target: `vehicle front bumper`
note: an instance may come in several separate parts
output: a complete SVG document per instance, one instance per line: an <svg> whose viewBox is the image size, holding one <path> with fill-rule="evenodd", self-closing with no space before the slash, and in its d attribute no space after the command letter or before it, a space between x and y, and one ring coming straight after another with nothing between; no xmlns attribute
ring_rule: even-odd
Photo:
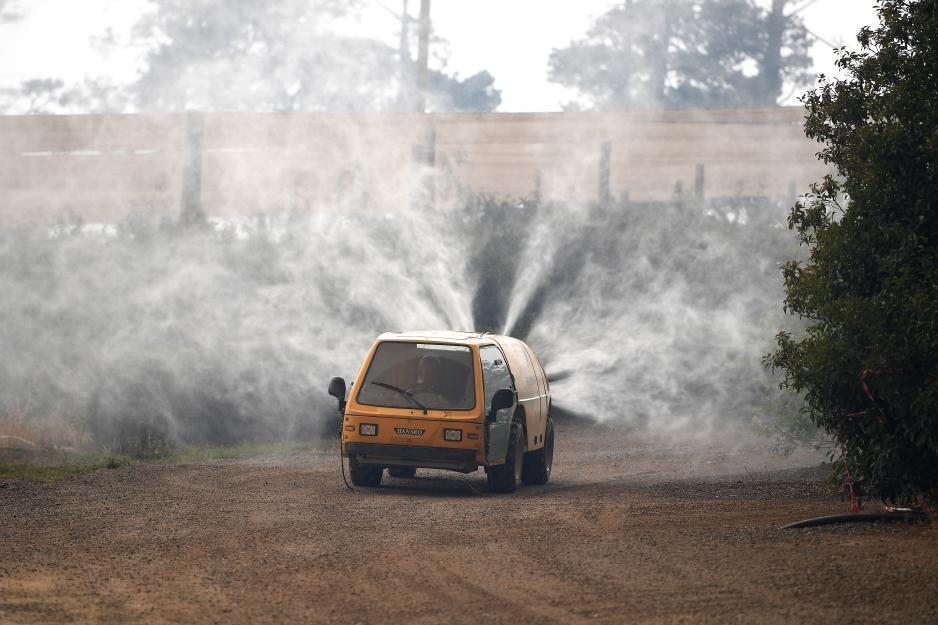
<svg viewBox="0 0 938 625"><path fill-rule="evenodd" d="M345 446L346 456L355 458L359 463L389 466L407 466L446 469L468 473L478 469L474 449L446 448L419 446L347 442Z"/></svg>

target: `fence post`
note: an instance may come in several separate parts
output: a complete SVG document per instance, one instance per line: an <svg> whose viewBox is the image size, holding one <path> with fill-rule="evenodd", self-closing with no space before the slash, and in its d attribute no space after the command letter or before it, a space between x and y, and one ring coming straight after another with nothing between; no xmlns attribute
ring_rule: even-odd
<svg viewBox="0 0 938 625"><path fill-rule="evenodd" d="M205 222L205 216L201 202L202 150L204 127L204 119L200 113L188 112L186 116L186 122L185 151L182 175L180 217L180 221L183 226L190 226Z"/></svg>
<svg viewBox="0 0 938 625"><path fill-rule="evenodd" d="M435 204L435 173L436 151L436 127L427 115L423 115L421 120L422 138L422 143L413 146L413 152L414 160L420 169L418 173L421 183L421 188L417 200L421 208L433 208Z"/></svg>
<svg viewBox="0 0 938 625"><path fill-rule="evenodd" d="M436 127L431 123L428 126L425 132L426 158L426 165L430 167L434 167L436 162Z"/></svg>
<svg viewBox="0 0 938 625"><path fill-rule="evenodd" d="M696 166L695 176L694 193L695 200L699 201L703 201L705 196L705 171L703 163L697 163Z"/></svg>
<svg viewBox="0 0 938 625"><path fill-rule="evenodd" d="M599 165L599 181L598 200L601 207L608 208L611 203L610 174L611 168L611 141L604 141L601 146L600 160Z"/></svg>

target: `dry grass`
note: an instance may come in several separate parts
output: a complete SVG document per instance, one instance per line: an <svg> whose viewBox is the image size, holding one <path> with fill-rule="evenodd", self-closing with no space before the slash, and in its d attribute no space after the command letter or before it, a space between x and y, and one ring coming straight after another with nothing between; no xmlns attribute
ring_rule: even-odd
<svg viewBox="0 0 938 625"><path fill-rule="evenodd" d="M25 455L60 450L83 450L91 447L91 436L82 428L76 419L60 415L46 416L29 415L25 409L12 409L0 414L0 454L14 454Z"/></svg>
<svg viewBox="0 0 938 625"><path fill-rule="evenodd" d="M21 408L0 413L0 480L56 481L72 475L77 475L104 468L115 468L127 462L126 457L106 455L95 449L89 433L82 428L78 419L60 415L32 415Z"/></svg>
<svg viewBox="0 0 938 625"><path fill-rule="evenodd" d="M130 458L94 444L90 434L82 426L78 419L59 416L39 417L22 410L9 410L0 414L0 480L55 481L101 469L113 469L135 461ZM334 448L333 440L313 440L260 444L246 444L228 447L175 446L171 453L158 457L164 461L182 463L244 458L267 455L284 456L313 449L321 450Z"/></svg>

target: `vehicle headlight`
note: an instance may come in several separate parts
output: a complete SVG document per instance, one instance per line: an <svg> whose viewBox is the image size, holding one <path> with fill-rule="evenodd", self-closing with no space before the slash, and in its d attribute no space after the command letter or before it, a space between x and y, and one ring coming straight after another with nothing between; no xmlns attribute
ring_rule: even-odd
<svg viewBox="0 0 938 625"><path fill-rule="evenodd" d="M449 441L462 441L462 430L454 429L444 429L444 440Z"/></svg>
<svg viewBox="0 0 938 625"><path fill-rule="evenodd" d="M377 432L377 424L369 424L363 423L359 425L359 434L365 436L376 436Z"/></svg>

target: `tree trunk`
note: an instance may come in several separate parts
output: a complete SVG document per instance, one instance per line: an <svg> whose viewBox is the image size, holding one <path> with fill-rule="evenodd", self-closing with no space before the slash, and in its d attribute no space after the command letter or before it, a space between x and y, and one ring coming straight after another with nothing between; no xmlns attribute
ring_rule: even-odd
<svg viewBox="0 0 938 625"><path fill-rule="evenodd" d="M409 29L410 18L408 10L408 0L402 0L402 7L400 17L399 52L401 66L402 76L409 76L410 68L412 61L410 56Z"/></svg>
<svg viewBox="0 0 938 625"><path fill-rule="evenodd" d="M421 0L421 6L419 22L419 41L417 65L417 82L416 86L417 90L415 107L415 111L420 113L425 112L426 104L426 97L428 82L428 62L430 27L430 8L431 0Z"/></svg>
<svg viewBox="0 0 938 625"><path fill-rule="evenodd" d="M410 16L408 10L408 0L402 0L402 7L400 17L399 52L401 95L397 106L399 111L406 112L413 110L415 106L413 93L411 87L415 85L414 63L410 53Z"/></svg>
<svg viewBox="0 0 938 625"><path fill-rule="evenodd" d="M784 10L788 0L773 0L771 9L767 21L767 46L760 73L763 77L763 92L757 95L757 101L766 106L775 106L781 96L783 84L781 62L781 51L786 22Z"/></svg>
<svg viewBox="0 0 938 625"><path fill-rule="evenodd" d="M667 80L670 61L669 54L670 42L672 35L672 19L674 7L673 3L666 3L662 12L662 22L657 50L652 59L652 70L650 78L651 83L649 91L652 98L651 106L655 108L669 108L669 103L667 99Z"/></svg>
<svg viewBox="0 0 938 625"><path fill-rule="evenodd" d="M625 6L626 12L626 18L624 38L624 49L625 53L622 71L624 75L617 81L613 81L614 86L611 105L614 110L630 110L632 106L632 77L634 64L632 47L633 41L633 31L632 20L634 16L634 0L626 0Z"/></svg>

